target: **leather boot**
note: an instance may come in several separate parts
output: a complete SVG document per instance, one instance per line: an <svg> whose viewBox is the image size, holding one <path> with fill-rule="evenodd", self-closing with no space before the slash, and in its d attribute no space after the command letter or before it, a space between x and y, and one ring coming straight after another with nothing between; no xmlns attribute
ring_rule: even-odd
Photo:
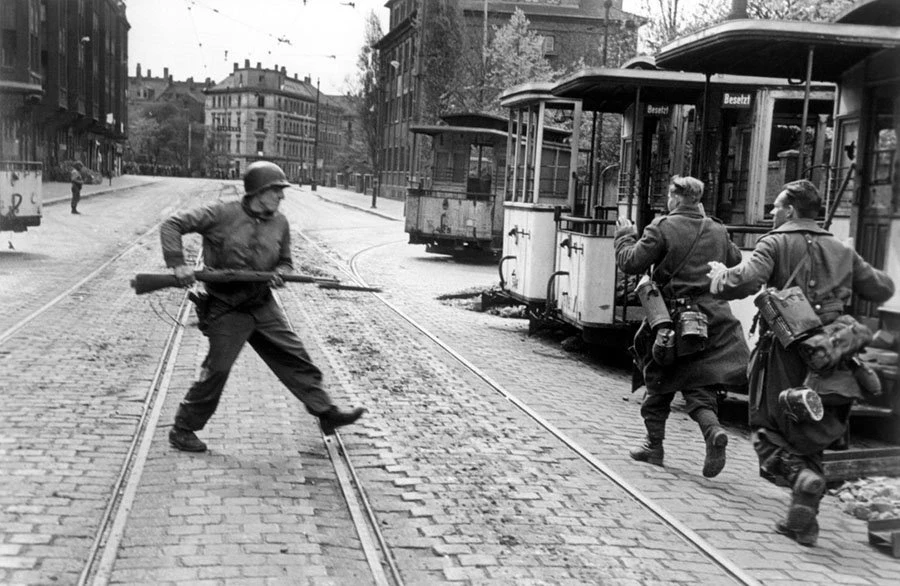
<svg viewBox="0 0 900 586"><path fill-rule="evenodd" d="M170 444L178 450L190 452L205 452L207 448L206 444L199 439L193 431L175 426L170 429L168 438Z"/></svg>
<svg viewBox="0 0 900 586"><path fill-rule="evenodd" d="M714 426L708 433L706 437L706 454L702 473L704 477L712 478L718 475L723 469L726 463L726 449L728 442L728 437L725 431L719 426Z"/></svg>
<svg viewBox="0 0 900 586"><path fill-rule="evenodd" d="M323 433L326 435L334 435L336 428L351 424L357 421L366 411L364 408L356 408L350 411L341 411L337 406L333 406L326 411L318 415Z"/></svg>
<svg viewBox="0 0 900 586"><path fill-rule="evenodd" d="M780 534L785 535L796 541L797 543L808 547L812 547L816 545L819 532L819 527L817 519L813 518L812 522L803 531L799 532L789 529L787 521L783 520L776 522L775 531Z"/></svg>
<svg viewBox="0 0 900 586"><path fill-rule="evenodd" d="M646 462L653 465L662 466L664 457L663 439L647 436L642 444L636 448L631 449L629 453L631 458L637 461Z"/></svg>
<svg viewBox="0 0 900 586"><path fill-rule="evenodd" d="M788 512L785 524L788 529L798 534L807 534L811 532L814 523L817 528L816 517L818 512L819 504L825 489L825 478L808 468L800 471L794 482L792 493L792 500Z"/></svg>

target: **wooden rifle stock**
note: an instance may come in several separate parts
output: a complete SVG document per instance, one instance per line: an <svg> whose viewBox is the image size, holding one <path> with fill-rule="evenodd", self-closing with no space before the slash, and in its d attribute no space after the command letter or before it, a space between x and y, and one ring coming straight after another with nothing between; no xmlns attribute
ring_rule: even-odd
<svg viewBox="0 0 900 586"><path fill-rule="evenodd" d="M259 271L195 271L194 276L197 281L212 283L267 283L275 277L276 273ZM140 273L135 275L130 284L138 295L169 287L179 287L179 283L173 274ZM381 288L346 285L335 279L293 274L281 274L284 282L312 283L317 285L321 288L346 290L380 292Z"/></svg>

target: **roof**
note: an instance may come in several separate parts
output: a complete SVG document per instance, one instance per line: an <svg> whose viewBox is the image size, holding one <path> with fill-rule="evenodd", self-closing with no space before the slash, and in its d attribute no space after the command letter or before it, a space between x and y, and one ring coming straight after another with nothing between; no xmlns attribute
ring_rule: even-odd
<svg viewBox="0 0 900 586"><path fill-rule="evenodd" d="M798 80L806 79L807 57L810 48L814 48L812 79L823 81L837 81L846 70L879 51L900 47L900 28L857 24L751 20L734 20L710 27L675 41L662 48L656 57L656 64L667 69L743 75L775 76Z"/></svg>
<svg viewBox="0 0 900 586"><path fill-rule="evenodd" d="M583 69L562 79L552 90L555 95L583 100L585 110L619 113L623 112L634 103L639 88L641 102L680 104L697 103L702 97L706 81L705 74L676 71L595 67ZM728 90L752 90L762 87L776 87L786 85L781 79L735 76L717 74L710 77L711 87ZM832 90L832 85L823 86L817 84L816 90Z"/></svg>
<svg viewBox="0 0 900 586"><path fill-rule="evenodd" d="M501 93L500 98L501 106L505 107L509 107L527 103L536 103L542 101L552 101L554 96L551 92L555 85L555 82L529 82L510 87Z"/></svg>
<svg viewBox="0 0 900 586"><path fill-rule="evenodd" d="M442 134L455 133L488 139L496 139L496 142L505 142L507 138L507 132L489 128L480 128L468 126L446 125L411 125L410 130L414 133L434 136Z"/></svg>
<svg viewBox="0 0 900 586"><path fill-rule="evenodd" d="M447 124L433 125L414 125L409 128L412 132L434 136L440 134L454 132L487 138L501 138L505 143L508 133L509 119L489 113L455 113L445 115L440 118ZM545 126L544 131L545 140L556 142L560 142L569 137L572 133L566 129L550 126Z"/></svg>
<svg viewBox="0 0 900 586"><path fill-rule="evenodd" d="M835 19L835 22L847 24L868 24L880 26L900 26L900 3L895 0L868 0L863 2L858 3L844 12Z"/></svg>

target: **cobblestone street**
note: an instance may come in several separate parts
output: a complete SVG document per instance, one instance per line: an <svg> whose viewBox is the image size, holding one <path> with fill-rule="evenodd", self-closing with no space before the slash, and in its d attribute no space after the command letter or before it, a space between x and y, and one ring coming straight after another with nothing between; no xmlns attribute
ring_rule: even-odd
<svg viewBox="0 0 900 586"><path fill-rule="evenodd" d="M341 429L339 436L404 584L727 584L740 582L626 491L629 485L760 584L893 584L900 573L900 561L868 545L865 523L844 514L832 498L823 500L818 548L803 547L772 531L789 494L757 477L755 456L740 418L729 423L728 465L715 480L701 477L704 440L678 402L668 425L665 468L636 463L626 453L644 434L628 371L564 350L554 340L528 334L528 322L464 309L437 297L497 284L496 264L456 262L405 243L403 203L345 191L289 188L282 209L292 223L296 271L348 280L350 264L382 294L322 289L310 284L290 284L277 294L293 326L326 376L326 387L338 404L369 409L360 423ZM65 184L48 184L43 225L9 238L11 248L0 251L0 335L0 389L0 584L84 584L87 561L96 558L89 584L375 584L365 547L318 425L250 348L241 353L215 416L198 435L211 446L209 453L191 454L171 449L166 439L176 408L199 372L207 345L190 311L168 373L160 378L161 359L185 294L178 288L137 296L128 284L136 272L165 273L156 224L177 208L239 194L235 182L126 176L111 188L86 187L81 217L68 214ZM606 475L547 429L551 427L617 477ZM151 421L146 444L139 441L140 421ZM161 401L148 418L148 399L160 392ZM108 508L113 494L125 494L117 511ZM438 342L477 368L473 373ZM195 256L199 239L184 239ZM545 426L518 405L523 404L546 422Z"/></svg>

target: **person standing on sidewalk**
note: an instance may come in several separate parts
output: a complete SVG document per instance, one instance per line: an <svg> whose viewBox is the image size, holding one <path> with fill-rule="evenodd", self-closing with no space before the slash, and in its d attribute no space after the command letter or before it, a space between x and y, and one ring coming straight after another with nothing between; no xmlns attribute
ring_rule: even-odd
<svg viewBox="0 0 900 586"><path fill-rule="evenodd" d="M241 270L274 272L276 276L268 283L206 283L206 295L197 306L201 330L209 341L209 351L203 363L201 378L189 390L178 408L169 437L171 445L182 451L203 452L208 447L196 436L215 412L231 369L244 343L249 343L281 381L304 405L308 412L319 418L323 431L331 435L335 428L353 423L366 411L360 407L346 412L336 407L322 385L322 373L311 360L299 338L290 327L285 316L272 295L271 288L285 285L281 275L293 271L288 219L277 210L289 184L282 169L273 163L261 161L248 165L244 178L245 194L241 201L218 202L176 214L164 221L160 231L164 258L182 287L194 283L193 269L185 264L182 242L182 234L199 233L203 238L203 256L206 267L211 270Z"/></svg>
<svg viewBox="0 0 900 586"><path fill-rule="evenodd" d="M806 383L809 370L794 344L786 348L778 341L765 323L750 363L749 405L753 444L758 456L760 475L775 484L792 487L791 501L785 518L776 523L775 530L806 546L815 545L819 532L817 514L826 486L823 465L823 450L846 434L853 400L862 397L859 385L850 372L825 388L812 388L821 399L822 416L820 420L797 420L790 406L778 400L783 390L799 388ZM816 222L822 201L817 189L808 179L786 183L776 199L772 210L773 229L759 240L751 256L732 269L712 262L710 266L711 292L724 299L739 299L756 293L764 286L781 289L793 283L801 287L823 325L831 324L842 314L853 293L872 302L884 302L894 294L894 284L887 274L872 267L854 250L846 246Z"/></svg>
<svg viewBox="0 0 900 586"><path fill-rule="evenodd" d="M77 209L83 184L83 177L81 172L83 167L81 162L76 160L70 172L71 192L71 214L80 214Z"/></svg>
<svg viewBox="0 0 900 586"><path fill-rule="evenodd" d="M655 219L647 226L639 240L632 220L619 216L615 244L617 267L626 274L640 274L652 269L651 278L659 289L674 323L668 354L653 351L658 333L645 318L634 339L635 387L645 385L647 390L640 410L647 432L645 442L630 452L632 459L658 465L663 464L665 428L674 394L680 391L685 399L689 416L698 423L706 443L706 454L702 472L705 477L716 477L725 466L728 436L719 423L717 394L721 390L745 390L747 382L746 374L749 352L740 323L733 315L727 302L715 299L709 292L708 261L720 261L730 266L738 264L741 258L740 251L730 240L723 224L705 215L701 203L704 185L696 178L675 176L670 183L667 204L669 213ZM706 343L702 345L683 343L678 324L680 318L683 324L706 322Z"/></svg>

